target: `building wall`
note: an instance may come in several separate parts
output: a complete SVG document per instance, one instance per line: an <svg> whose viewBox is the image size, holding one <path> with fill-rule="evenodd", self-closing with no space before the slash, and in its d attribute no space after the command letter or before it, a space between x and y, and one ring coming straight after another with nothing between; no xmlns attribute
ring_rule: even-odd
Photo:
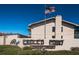
<svg viewBox="0 0 79 59"><path fill-rule="evenodd" d="M23 46L24 48L23 41L24 40L30 40L30 38L19 38L18 35L8 35L6 38L6 45L11 45L10 42L14 39L18 40L19 42L18 46L22 48Z"/></svg>
<svg viewBox="0 0 79 59"><path fill-rule="evenodd" d="M36 27L35 27L31 29L31 36L32 38L37 40L38 39L44 39L44 25Z"/></svg>
<svg viewBox="0 0 79 59"><path fill-rule="evenodd" d="M14 39L18 40L18 35L7 35L6 38L6 45L10 45L10 42Z"/></svg>
<svg viewBox="0 0 79 59"><path fill-rule="evenodd" d="M46 26L43 22L43 25L41 22L39 26L35 25L35 27L31 29L31 36L33 40L39 40L37 39L41 40L40 39L44 40L44 44L47 45L49 44L49 39L52 39L52 35L56 35L54 34L56 33L52 32L52 27L56 25L55 24L53 21L54 20L51 21L46 23ZM46 32L45 33L45 31L46 31ZM46 38L45 39L45 37L46 37Z"/></svg>
<svg viewBox="0 0 79 59"><path fill-rule="evenodd" d="M55 32L52 32L52 27L55 27L55 24L52 20L51 22L46 24L46 39L44 39L44 43L45 45L49 45L49 40L52 40L52 36L56 35L55 34Z"/></svg>
<svg viewBox="0 0 79 59"><path fill-rule="evenodd" d="M30 40L32 38L19 38L18 35L8 35L6 38L6 45L11 45L10 42L14 39L18 40L19 42L18 46L22 48L26 45L23 45L23 40Z"/></svg>
<svg viewBox="0 0 79 59"><path fill-rule="evenodd" d="M56 46L55 49L52 49L52 50L70 50L71 47L75 46L75 47L78 46L79 43L74 39L74 26L69 24L65 23L64 22L62 23L62 19L61 16L57 16L56 21L54 22L53 21L49 22L46 24L46 39L44 39L44 27L45 25L43 24L43 25L37 26L37 25L35 27L31 29L31 32L32 34L31 35L33 39L44 39L44 43L45 45L49 45L49 40L64 40L64 42L62 46ZM56 27L56 32L52 32L52 28L54 26ZM57 37L55 39L51 37L54 35ZM61 32L61 27L63 27L63 32ZM63 36L63 38L60 37ZM57 22L55 23L55 22ZM56 26L57 26L57 27ZM36 34L36 35L35 35ZM77 43L76 42L77 42ZM74 44L73 44L74 43Z"/></svg>
<svg viewBox="0 0 79 59"><path fill-rule="evenodd" d="M5 45L13 45L11 44L10 44L13 39L15 39L19 41L19 42L18 46L22 48L23 47L26 45L23 45L23 40L30 40L32 38L19 38L18 35L6 35L5 37L6 43L5 41ZM0 36L0 45L4 45L4 36Z"/></svg>
<svg viewBox="0 0 79 59"><path fill-rule="evenodd" d="M79 40L75 40L74 37L74 31L73 26L71 26L67 24L66 24L64 25L63 26L63 30L62 34L63 38L60 40L64 40L63 43L63 45L59 45L54 48L56 49L46 49L50 51L63 50L70 50L71 47L78 47L79 43ZM55 40L57 40L56 38Z"/></svg>
<svg viewBox="0 0 79 59"><path fill-rule="evenodd" d="M54 36L55 36L57 40L60 39L61 39L61 33L62 21L62 17L60 16L56 16L56 21L53 20L53 19L49 21L46 21L46 25L45 23L41 23L38 25L39 24L33 25L35 26L31 28L31 37L34 39L43 39L44 40L44 44L47 45L49 45L49 40L53 40L54 38L51 37ZM56 32L52 32L52 27L56 27ZM46 38L45 39L45 34L46 34ZM45 32L46 30L46 33Z"/></svg>
<svg viewBox="0 0 79 59"><path fill-rule="evenodd" d="M52 31L52 26L54 26L54 22L53 21L51 22L49 24L49 22L45 25L44 23L40 23L39 27L38 25L34 25L34 26L31 30L31 37L34 39L45 39L45 27L46 29L46 38L53 38L51 36L55 33L52 33L51 29Z"/></svg>
<svg viewBox="0 0 79 59"><path fill-rule="evenodd" d="M3 45L4 40L3 42L4 39L4 36L0 36L0 45Z"/></svg>
<svg viewBox="0 0 79 59"><path fill-rule="evenodd" d="M31 38L19 38L17 39L21 42L17 45L22 48L27 46L28 45L23 45L23 40L31 40Z"/></svg>
<svg viewBox="0 0 79 59"><path fill-rule="evenodd" d="M79 47L79 39L74 39L72 43L72 47Z"/></svg>
<svg viewBox="0 0 79 59"><path fill-rule="evenodd" d="M74 27L70 25L66 24L64 24L63 29L63 37L64 41L63 48L67 50L71 49L69 48L72 47L72 43L74 39Z"/></svg>
<svg viewBox="0 0 79 59"><path fill-rule="evenodd" d="M11 40L16 39L18 39L18 35L6 35L5 38L5 43L6 45L10 45ZM0 45L4 45L4 36L0 36Z"/></svg>
<svg viewBox="0 0 79 59"><path fill-rule="evenodd" d="M74 26L66 23L64 21L62 24L62 17L61 16L57 16L56 19L56 21L53 21L53 18L51 21L47 21L46 24L46 26L44 22L41 23L36 25L32 26L31 31L31 38L18 38L18 35L10 35L6 36L6 45L10 45L11 40L15 39L20 41L19 45L17 46L22 47L26 46L27 45L23 45L23 40L31 40L29 39L34 40L41 40L39 39L44 40L44 45L49 45L49 40L64 40L63 43L63 45L59 45L54 48L56 49L46 49L49 50L54 50L52 51L59 50L70 50L71 47L79 47L79 40L78 39L74 39ZM0 36L0 45L3 45L4 36ZM56 27L56 32L52 32L52 27ZM63 27L63 32L61 32L61 27ZM46 29L46 39L45 36L45 27ZM55 36L55 38L52 38L52 36ZM60 37L63 36L63 38Z"/></svg>

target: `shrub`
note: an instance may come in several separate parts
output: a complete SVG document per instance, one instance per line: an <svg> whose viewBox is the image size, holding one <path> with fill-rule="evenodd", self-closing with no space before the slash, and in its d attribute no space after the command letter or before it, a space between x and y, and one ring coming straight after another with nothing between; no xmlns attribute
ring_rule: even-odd
<svg viewBox="0 0 79 59"><path fill-rule="evenodd" d="M70 51L61 50L63 51L48 51L44 54L49 55L67 55L69 53L66 53Z"/></svg>
<svg viewBox="0 0 79 59"><path fill-rule="evenodd" d="M30 47L26 46L28 47L23 47L23 50L32 50L32 49L31 45Z"/></svg>
<svg viewBox="0 0 79 59"><path fill-rule="evenodd" d="M20 55L42 55L42 52L38 50L32 51L34 50L25 50L21 51Z"/></svg>
<svg viewBox="0 0 79 59"><path fill-rule="evenodd" d="M79 51L79 47L73 47L72 46L71 51Z"/></svg>

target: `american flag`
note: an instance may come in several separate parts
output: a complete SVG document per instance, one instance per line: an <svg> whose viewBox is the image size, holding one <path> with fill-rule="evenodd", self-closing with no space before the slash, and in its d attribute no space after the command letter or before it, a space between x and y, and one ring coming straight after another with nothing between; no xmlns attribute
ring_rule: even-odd
<svg viewBox="0 0 79 59"><path fill-rule="evenodd" d="M45 9L45 14L48 14L52 12L55 12L55 7L49 7Z"/></svg>

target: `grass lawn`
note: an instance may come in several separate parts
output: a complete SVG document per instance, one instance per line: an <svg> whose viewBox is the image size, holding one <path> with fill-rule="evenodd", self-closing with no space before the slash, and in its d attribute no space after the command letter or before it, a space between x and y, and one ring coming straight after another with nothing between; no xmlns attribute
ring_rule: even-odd
<svg viewBox="0 0 79 59"><path fill-rule="evenodd" d="M72 51L61 50L63 51L44 51L36 50L32 50L32 48L30 47L24 47L22 50L20 47L16 46L12 46L8 45L9 46L0 46L0 55L79 55L79 48L74 48L70 50Z"/></svg>

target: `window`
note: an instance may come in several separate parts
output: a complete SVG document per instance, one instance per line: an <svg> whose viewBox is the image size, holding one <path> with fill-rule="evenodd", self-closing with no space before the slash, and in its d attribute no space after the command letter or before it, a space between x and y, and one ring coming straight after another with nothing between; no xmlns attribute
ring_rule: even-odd
<svg viewBox="0 0 79 59"><path fill-rule="evenodd" d="M79 27L75 27L74 33L74 37L75 39L79 39Z"/></svg>
<svg viewBox="0 0 79 59"><path fill-rule="evenodd" d="M31 43L31 41L29 40L23 40L23 44L26 45Z"/></svg>
<svg viewBox="0 0 79 59"><path fill-rule="evenodd" d="M79 30L75 30L74 33L74 37L75 39L79 39Z"/></svg>
<svg viewBox="0 0 79 59"><path fill-rule="evenodd" d="M51 41L50 40L49 45L55 45L55 41Z"/></svg>
<svg viewBox="0 0 79 59"><path fill-rule="evenodd" d="M63 40L50 40L49 43L49 45L63 45Z"/></svg>
<svg viewBox="0 0 79 59"><path fill-rule="evenodd" d="M25 45L36 44L44 44L44 40L23 40L23 44Z"/></svg>
<svg viewBox="0 0 79 59"><path fill-rule="evenodd" d="M41 40L41 44L44 44L44 40Z"/></svg>
<svg viewBox="0 0 79 59"><path fill-rule="evenodd" d="M52 38L55 38L55 36L52 36Z"/></svg>
<svg viewBox="0 0 79 59"><path fill-rule="evenodd" d="M44 40L32 40L35 42L32 44L44 44Z"/></svg>
<svg viewBox="0 0 79 59"><path fill-rule="evenodd" d="M63 27L61 27L61 32L63 32Z"/></svg>
<svg viewBox="0 0 79 59"><path fill-rule="evenodd" d="M52 32L55 32L55 27L52 27Z"/></svg>
<svg viewBox="0 0 79 59"><path fill-rule="evenodd" d="M33 44L34 42L32 39L30 43Z"/></svg>
<svg viewBox="0 0 79 59"><path fill-rule="evenodd" d="M63 36L61 36L61 39L63 39Z"/></svg>

